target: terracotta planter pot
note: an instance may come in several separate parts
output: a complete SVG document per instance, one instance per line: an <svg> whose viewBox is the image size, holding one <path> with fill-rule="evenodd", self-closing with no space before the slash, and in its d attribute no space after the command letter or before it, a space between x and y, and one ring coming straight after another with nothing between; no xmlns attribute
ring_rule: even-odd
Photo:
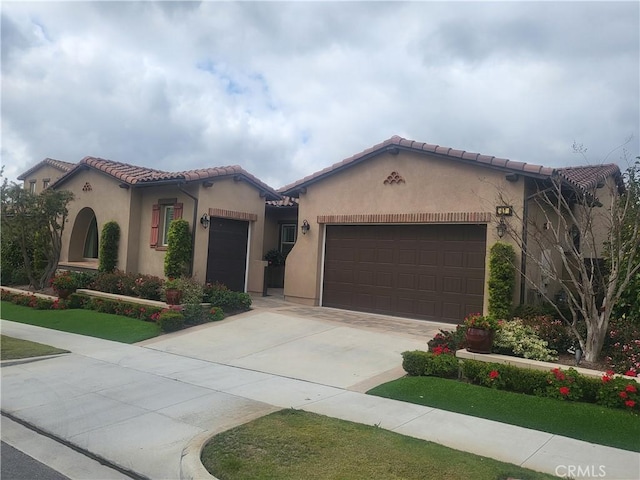
<svg viewBox="0 0 640 480"><path fill-rule="evenodd" d="M475 353L479 353L486 354L491 353L495 332L494 330L487 330L470 327L466 332L467 351Z"/></svg>
<svg viewBox="0 0 640 480"><path fill-rule="evenodd" d="M182 293L182 291L178 289L167 289L165 293L166 297L166 300L167 304L172 305L179 305L181 301Z"/></svg>

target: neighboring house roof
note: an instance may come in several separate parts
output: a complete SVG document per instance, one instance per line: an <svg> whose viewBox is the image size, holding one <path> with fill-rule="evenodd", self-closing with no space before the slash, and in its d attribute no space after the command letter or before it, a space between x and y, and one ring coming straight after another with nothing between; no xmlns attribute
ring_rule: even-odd
<svg viewBox="0 0 640 480"><path fill-rule="evenodd" d="M299 203L299 199L294 197L282 196L282 200L270 200L266 202L267 206L278 207L297 207Z"/></svg>
<svg viewBox="0 0 640 480"><path fill-rule="evenodd" d="M389 139L304 178L278 189L282 195L297 196L308 186L352 166L385 152L396 154L401 150L428 154L453 161L492 168L513 174L517 174L540 179L549 179L557 172L567 183L585 190L597 185L602 179L610 175L621 175L616 165L606 165L591 167L573 167L561 169L556 169L467 151L405 139L399 136L394 136Z"/></svg>
<svg viewBox="0 0 640 480"><path fill-rule="evenodd" d="M624 191L624 184L620 170L618 166L614 164L604 164L606 165L585 166L569 167L557 169L557 172L562 179L574 187L578 188L584 192L593 190L603 185L606 178L613 177L620 192Z"/></svg>
<svg viewBox="0 0 640 480"><path fill-rule="evenodd" d="M45 158L45 159L38 163L34 166L28 170L17 177L18 180L24 180L30 176L34 172L46 165L51 166L59 170L64 173L70 171L76 164L64 161L49 158Z"/></svg>
<svg viewBox="0 0 640 480"><path fill-rule="evenodd" d="M80 171L89 168L95 169L116 179L128 186L152 186L162 184L175 184L198 181L204 181L220 177L226 177L231 176L240 180L246 181L262 192L267 200L280 200L281 196L272 188L238 166L215 167L177 172L169 172L93 157L85 157L72 169L54 183L55 189Z"/></svg>

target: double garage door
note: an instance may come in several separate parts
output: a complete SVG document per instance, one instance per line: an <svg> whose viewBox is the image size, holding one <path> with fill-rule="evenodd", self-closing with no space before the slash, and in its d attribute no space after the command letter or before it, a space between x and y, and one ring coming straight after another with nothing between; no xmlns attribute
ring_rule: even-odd
<svg viewBox="0 0 640 480"><path fill-rule="evenodd" d="M460 323L467 314L473 312L482 312L483 302L486 241L486 225L327 225L323 293L323 306L454 323Z"/></svg>

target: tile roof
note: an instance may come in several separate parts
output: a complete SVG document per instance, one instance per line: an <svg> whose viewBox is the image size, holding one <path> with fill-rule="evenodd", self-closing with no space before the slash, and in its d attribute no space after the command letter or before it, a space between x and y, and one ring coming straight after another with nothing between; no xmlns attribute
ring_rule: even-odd
<svg viewBox="0 0 640 480"><path fill-rule="evenodd" d="M281 200L274 200L276 201L271 200L266 202L267 206L280 207L297 207L299 203L299 199L294 197L282 196Z"/></svg>
<svg viewBox="0 0 640 480"><path fill-rule="evenodd" d="M593 190L607 178L612 176L616 182L618 189L624 190L624 185L619 167L614 164L605 164L603 165L569 167L557 169L558 175L565 181L574 187L581 189L582 191Z"/></svg>
<svg viewBox="0 0 640 480"><path fill-rule="evenodd" d="M58 169L62 172L67 172L71 170L76 164L64 161L49 158L45 158L34 166L28 170L17 177L18 180L25 180L29 175L43 166L48 165Z"/></svg>
<svg viewBox="0 0 640 480"><path fill-rule="evenodd" d="M134 186L165 184L175 184L198 181L202 181L218 177L233 176L246 181L254 186L262 192L268 200L278 200L282 197L272 188L238 166L215 167L176 172L169 172L93 157L85 157L53 185L58 186L82 169L93 168L113 177L127 185Z"/></svg>
<svg viewBox="0 0 640 480"><path fill-rule="evenodd" d="M479 165L508 172L541 179L549 179L556 171L569 184L586 190L606 176L620 174L619 169L614 165L604 165L597 167L573 167L557 170L539 165L520 162L498 157L485 155L407 139L397 136L393 136L385 141L297 181L278 189L282 195L297 195L308 186L331 175L385 152L396 154L401 150L434 155L439 157L470 164Z"/></svg>

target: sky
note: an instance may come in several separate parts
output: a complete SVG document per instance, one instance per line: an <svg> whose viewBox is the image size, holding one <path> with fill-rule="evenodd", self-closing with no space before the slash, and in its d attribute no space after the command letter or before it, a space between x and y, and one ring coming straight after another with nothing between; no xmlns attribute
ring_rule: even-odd
<svg viewBox="0 0 640 480"><path fill-rule="evenodd" d="M72 162L93 156L172 172L225 165L238 165L277 189L394 136L551 167L585 164L618 163L623 170L640 151L640 2L397 2L143 2L17 2L1 1L1 152L5 178L13 179L46 157Z"/></svg>

